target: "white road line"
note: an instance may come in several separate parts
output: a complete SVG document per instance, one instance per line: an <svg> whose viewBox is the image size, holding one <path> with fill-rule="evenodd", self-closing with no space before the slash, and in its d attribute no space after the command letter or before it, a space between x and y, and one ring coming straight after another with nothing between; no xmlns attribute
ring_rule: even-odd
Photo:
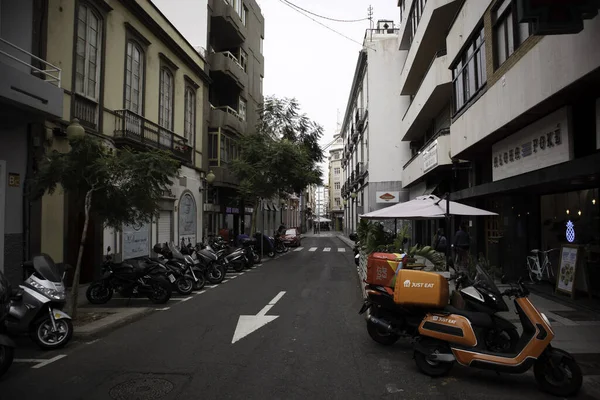
<svg viewBox="0 0 600 400"><path fill-rule="evenodd" d="M296 252L303 250L303 247L297 247L297 248L293 250Z"/></svg>
<svg viewBox="0 0 600 400"><path fill-rule="evenodd" d="M48 360L44 360L44 362L43 362L32 367L32 368L37 369L41 368L52 363L61 359L67 356L68 355L60 355Z"/></svg>
<svg viewBox="0 0 600 400"><path fill-rule="evenodd" d="M228 272L228 274L236 276L239 275L243 274L245 272Z"/></svg>
<svg viewBox="0 0 600 400"><path fill-rule="evenodd" d="M327 247L326 247L322 250L325 252L330 252L331 250L331 248Z"/></svg>
<svg viewBox="0 0 600 400"><path fill-rule="evenodd" d="M311 247L309 250L309 252L313 252L317 250L317 247Z"/></svg>
<svg viewBox="0 0 600 400"><path fill-rule="evenodd" d="M202 290L196 294L199 294L197 295L202 294L206 292L206 290Z"/></svg>
<svg viewBox="0 0 600 400"><path fill-rule="evenodd" d="M149 299L147 298L124 298L114 297L111 299L116 300L124 300L141 301L149 301ZM179 298L170 298L169 301L180 301L183 299Z"/></svg>
<svg viewBox="0 0 600 400"><path fill-rule="evenodd" d="M159 311L166 311L170 309L170 307L166 307L157 309L155 310Z"/></svg>
<svg viewBox="0 0 600 400"><path fill-rule="evenodd" d="M28 363L38 363L46 361L47 360L41 359L13 359L13 362Z"/></svg>
<svg viewBox="0 0 600 400"><path fill-rule="evenodd" d="M193 297L189 296L191 297L184 298L180 300L183 302L188 301L189 300L193 298Z"/></svg>
<svg viewBox="0 0 600 400"><path fill-rule="evenodd" d="M276 295L268 304L270 305L274 305L285 295L286 291L282 291Z"/></svg>
<svg viewBox="0 0 600 400"><path fill-rule="evenodd" d="M338 252L345 252L346 249L344 248L338 248Z"/></svg>
<svg viewBox="0 0 600 400"><path fill-rule="evenodd" d="M217 287L217 285L206 285L203 287L210 289Z"/></svg>
<svg viewBox="0 0 600 400"><path fill-rule="evenodd" d="M237 275L233 276L228 279L234 279L238 277Z"/></svg>

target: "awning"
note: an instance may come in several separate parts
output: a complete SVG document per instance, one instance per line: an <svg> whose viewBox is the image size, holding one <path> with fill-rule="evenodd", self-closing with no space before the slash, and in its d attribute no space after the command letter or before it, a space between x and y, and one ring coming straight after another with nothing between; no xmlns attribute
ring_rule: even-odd
<svg viewBox="0 0 600 400"><path fill-rule="evenodd" d="M272 206L275 211L280 211L280 208L275 202Z"/></svg>
<svg viewBox="0 0 600 400"><path fill-rule="evenodd" d="M271 209L269 204L265 202L263 204L263 210L268 211L272 210Z"/></svg>

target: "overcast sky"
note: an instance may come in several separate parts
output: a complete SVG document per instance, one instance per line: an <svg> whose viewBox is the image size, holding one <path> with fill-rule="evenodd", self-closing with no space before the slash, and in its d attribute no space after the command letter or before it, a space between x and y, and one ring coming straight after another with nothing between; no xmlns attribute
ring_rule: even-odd
<svg viewBox="0 0 600 400"><path fill-rule="evenodd" d="M312 16L311 17L360 43L355 43L327 29L286 5L282 0L257 0L265 19L264 57L265 61L264 94L280 97L294 97L299 100L303 110L310 118L323 126L325 131L321 146L329 144L335 134L339 115L339 123L343 119L358 55L365 31L369 26L369 21L350 23L335 22ZM330 18L352 20L366 18L369 5L373 5L373 21L380 19L391 19L398 23L399 13L396 0L288 0L294 4L311 12ZM206 25L198 22L206 20L207 0L152 0L188 40L195 46L206 47ZM326 165L322 167L326 173Z"/></svg>

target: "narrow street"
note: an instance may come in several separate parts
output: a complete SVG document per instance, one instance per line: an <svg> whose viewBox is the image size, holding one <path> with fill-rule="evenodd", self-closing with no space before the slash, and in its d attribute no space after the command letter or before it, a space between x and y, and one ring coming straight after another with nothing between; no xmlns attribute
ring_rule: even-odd
<svg viewBox="0 0 600 400"><path fill-rule="evenodd" d="M97 341L75 341L59 353L67 356L39 368L33 368L25 363L17 363L0 381L0 399L5 400L54 399L140 399L370 399L374 398L407 399L544 399L549 398L537 390L532 375L510 376L472 370L456 366L447 378L430 379L416 370L408 341L400 341L392 347L382 347L371 340L366 332L364 319L358 313L361 303L358 275L352 259L352 250L334 235L303 238L302 247L228 280L225 284L194 294L190 300L170 302L168 310L156 311L145 318L109 333ZM590 399L585 383L579 398ZM267 324L248 334L254 323ZM51 359L54 353L43 353L44 358ZM232 343L237 328L236 342Z"/></svg>

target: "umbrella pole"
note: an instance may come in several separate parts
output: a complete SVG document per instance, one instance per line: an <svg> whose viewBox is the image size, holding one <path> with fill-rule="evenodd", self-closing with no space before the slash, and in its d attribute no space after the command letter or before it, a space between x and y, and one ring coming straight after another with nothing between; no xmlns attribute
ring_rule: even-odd
<svg viewBox="0 0 600 400"><path fill-rule="evenodd" d="M447 271L450 271L450 264L452 263L451 256L451 242L452 244L451 235L452 235L450 225L450 209L449 204L450 198L450 194L448 191L445 195L446 199L446 211L445 215L446 221L447 241L446 248L446 259Z"/></svg>

